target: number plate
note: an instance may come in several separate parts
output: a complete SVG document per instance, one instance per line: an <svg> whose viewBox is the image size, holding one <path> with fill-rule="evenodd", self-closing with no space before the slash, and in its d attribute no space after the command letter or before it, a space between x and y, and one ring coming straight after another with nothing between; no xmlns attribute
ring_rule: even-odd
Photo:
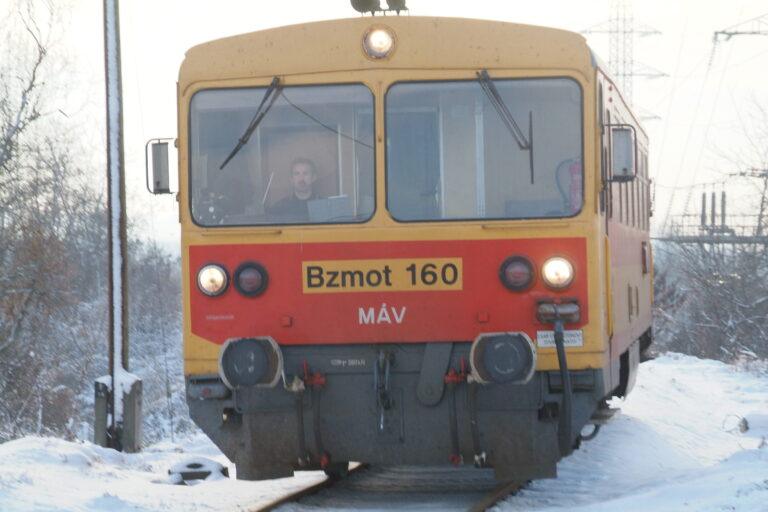
<svg viewBox="0 0 768 512"><path fill-rule="evenodd" d="M564 347L581 347L584 345L583 336L583 330L564 330ZM537 331L537 347L552 348L556 347L554 339L554 331Z"/></svg>
<svg viewBox="0 0 768 512"><path fill-rule="evenodd" d="M416 258L409 259L303 261L302 265L304 293L333 293L399 291L432 291L463 290L462 258Z"/></svg>

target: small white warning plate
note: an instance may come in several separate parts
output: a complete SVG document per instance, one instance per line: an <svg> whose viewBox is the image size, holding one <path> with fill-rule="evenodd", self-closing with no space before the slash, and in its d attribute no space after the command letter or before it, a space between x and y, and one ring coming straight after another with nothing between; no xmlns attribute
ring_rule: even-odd
<svg viewBox="0 0 768 512"><path fill-rule="evenodd" d="M583 330L564 330L564 347L581 347L584 345L583 334ZM537 331L537 347L552 348L556 347L554 337L554 331Z"/></svg>

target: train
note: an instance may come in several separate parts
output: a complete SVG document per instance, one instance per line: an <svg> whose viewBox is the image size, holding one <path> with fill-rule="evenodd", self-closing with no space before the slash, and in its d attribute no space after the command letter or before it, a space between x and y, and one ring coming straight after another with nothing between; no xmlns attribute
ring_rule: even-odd
<svg viewBox="0 0 768 512"><path fill-rule="evenodd" d="M649 231L651 208L647 134L608 70L581 35L558 29L487 20L410 16L365 16L273 28L207 42L187 50L178 76L178 193L183 291L183 346L187 401L192 419L235 464L238 479L255 480L292 476L296 470L322 470L336 478L346 473L350 461L381 465L472 465L491 469L499 482L557 477L557 465L615 413L608 400L627 395L633 387L641 357L652 341L651 318L653 267ZM168 141L152 144L151 191L168 192Z"/></svg>

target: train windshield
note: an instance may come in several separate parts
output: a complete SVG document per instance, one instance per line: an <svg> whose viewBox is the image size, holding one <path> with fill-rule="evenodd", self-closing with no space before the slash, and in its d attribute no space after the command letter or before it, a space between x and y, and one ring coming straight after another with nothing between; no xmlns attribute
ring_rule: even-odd
<svg viewBox="0 0 768 512"><path fill-rule="evenodd" d="M190 108L190 192L192 217L198 225L209 226L263 225L365 222L374 212L374 145L373 96L368 88L359 84L332 85L288 87L270 91L267 87L203 90L194 95ZM255 124L260 104L263 117Z"/></svg>
<svg viewBox="0 0 768 512"><path fill-rule="evenodd" d="M387 91L385 118L387 133L387 206L392 216L400 221L549 218L574 216L581 210L583 194L582 148L582 93L578 82L565 78L518 79L489 80L485 73L486 80L439 82L402 82L394 85Z"/></svg>

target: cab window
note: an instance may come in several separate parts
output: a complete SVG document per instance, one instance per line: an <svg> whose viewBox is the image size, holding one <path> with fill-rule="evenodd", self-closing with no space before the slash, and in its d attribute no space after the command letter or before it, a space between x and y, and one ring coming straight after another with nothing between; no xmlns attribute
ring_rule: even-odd
<svg viewBox="0 0 768 512"><path fill-rule="evenodd" d="M479 80L435 82L400 82L388 89L385 102L387 208L392 216L399 221L417 221L570 217L579 213L583 204L582 135L582 90L576 81L565 78L491 80L500 100L485 90Z"/></svg>
<svg viewBox="0 0 768 512"><path fill-rule="evenodd" d="M193 219L197 224L205 226L270 225L362 222L372 217L374 207L373 96L368 88L360 84L284 87L251 133L247 133L269 88L210 89L197 92L191 100L189 130L190 205Z"/></svg>

